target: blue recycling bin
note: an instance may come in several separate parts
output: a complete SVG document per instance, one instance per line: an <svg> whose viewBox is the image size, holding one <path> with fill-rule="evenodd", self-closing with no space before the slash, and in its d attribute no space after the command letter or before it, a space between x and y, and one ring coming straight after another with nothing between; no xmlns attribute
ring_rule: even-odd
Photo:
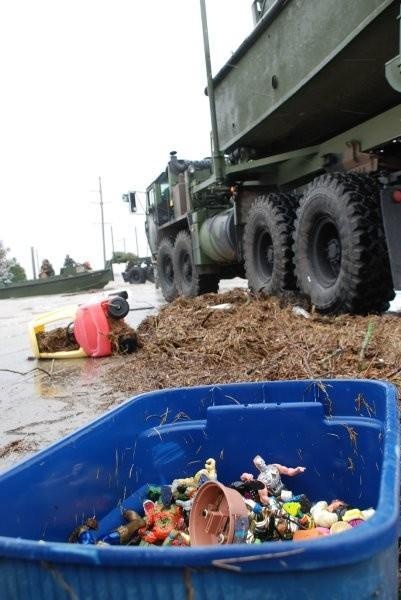
<svg viewBox="0 0 401 600"><path fill-rule="evenodd" d="M150 599L157 598L188 599L245 598L348 599L397 598L399 497L399 427L396 388L386 382L367 380L331 380L249 383L162 390L134 397L95 421L0 475L0 598L5 599ZM219 482L230 483L249 470L257 453L271 462L305 466L307 471L287 482L294 493L306 493L311 500L339 498L362 508L375 507L376 514L361 526L340 534L307 541L268 542L257 545L239 544L185 548L84 546L65 543L74 527L95 514L97 518L111 525L115 516L145 484L169 484L174 478L192 476L210 456L216 459Z"/></svg>

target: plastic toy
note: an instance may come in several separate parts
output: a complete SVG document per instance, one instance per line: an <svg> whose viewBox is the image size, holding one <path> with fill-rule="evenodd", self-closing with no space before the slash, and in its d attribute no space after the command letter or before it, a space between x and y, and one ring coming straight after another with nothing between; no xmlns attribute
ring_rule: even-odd
<svg viewBox="0 0 401 600"><path fill-rule="evenodd" d="M171 500L174 500L177 505L181 506L187 514L191 509L195 495L200 487L207 481L217 480L216 463L213 458L208 458L205 463L204 468L199 470L193 477L176 479L172 483L170 487L171 493ZM164 499L163 503L168 506L168 503Z"/></svg>
<svg viewBox="0 0 401 600"><path fill-rule="evenodd" d="M179 530L183 529L185 525L181 507L173 505L168 509L161 504L146 500L143 505L146 519L146 523L144 527L140 528L138 532L144 542L151 544L159 544L164 541L173 530Z"/></svg>
<svg viewBox="0 0 401 600"><path fill-rule="evenodd" d="M317 526L329 528L336 522L338 521L338 517L335 512L331 512L327 509L328 505L326 501L317 502L311 509L310 512L316 525Z"/></svg>
<svg viewBox="0 0 401 600"><path fill-rule="evenodd" d="M190 514L189 527L191 546L219 544L242 543L246 541L249 523L248 510L242 497L238 492L215 481L209 481L201 486L195 497L192 509Z"/></svg>
<svg viewBox="0 0 401 600"><path fill-rule="evenodd" d="M86 519L83 525L76 527L71 534L68 539L68 543L77 543L85 545L89 545L96 544L96 540L95 536L94 531L98 529L98 525L97 520L93 517Z"/></svg>
<svg viewBox="0 0 401 600"><path fill-rule="evenodd" d="M263 504L267 504L269 495L279 496L284 489L284 485L281 479L281 475L284 475L292 477L305 471L305 467L299 467L291 468L277 463L267 464L260 455L256 455L253 461L255 466L260 472L257 478L260 481L265 485L265 489L259 490L259 496L260 500ZM243 481L250 481L254 479L254 475L247 473L243 473L240 479Z"/></svg>
<svg viewBox="0 0 401 600"><path fill-rule="evenodd" d="M129 313L129 306L126 292L120 292L119 294L100 301L94 301L80 305L74 305L60 308L37 316L29 324L29 334L32 351L35 357L45 359L61 358L104 357L112 354L112 349L111 333L112 329L111 322L117 320L121 320ZM76 343L79 349L48 352L40 352L37 336L38 334L48 332L47 325L63 323L65 328L66 340L66 348L68 340ZM117 340L119 352L130 353L136 348L137 340L129 335L122 333Z"/></svg>
<svg viewBox="0 0 401 600"><path fill-rule="evenodd" d="M128 523L119 527L107 534L98 539L99 544L118 545L125 545L129 543L137 531L146 525L146 520L133 510L127 510L122 513L125 519Z"/></svg>

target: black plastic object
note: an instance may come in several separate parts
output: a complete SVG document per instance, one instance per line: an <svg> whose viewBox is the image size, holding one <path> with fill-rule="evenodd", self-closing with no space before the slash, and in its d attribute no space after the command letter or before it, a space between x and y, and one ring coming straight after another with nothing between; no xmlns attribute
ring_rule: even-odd
<svg viewBox="0 0 401 600"><path fill-rule="evenodd" d="M129 354L133 353L136 349L137 348L137 344L135 338L131 336L127 335L121 335L118 341L119 352L122 354Z"/></svg>
<svg viewBox="0 0 401 600"><path fill-rule="evenodd" d="M109 301L107 309L109 316L115 319L122 319L128 314L129 310L129 305L126 299L125 299L120 296L116 296L116 297Z"/></svg>
<svg viewBox="0 0 401 600"><path fill-rule="evenodd" d="M77 343L74 333L74 322L71 322L67 325L66 330L66 336L67 340L71 343Z"/></svg>
<svg viewBox="0 0 401 600"><path fill-rule="evenodd" d="M126 300L128 299L128 292L125 290L120 290L122 291L114 292L107 295L110 297L120 297Z"/></svg>

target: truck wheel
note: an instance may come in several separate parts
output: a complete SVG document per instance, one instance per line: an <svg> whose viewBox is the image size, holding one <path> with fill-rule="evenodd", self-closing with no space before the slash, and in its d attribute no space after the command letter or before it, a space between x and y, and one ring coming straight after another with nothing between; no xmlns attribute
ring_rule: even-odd
<svg viewBox="0 0 401 600"><path fill-rule="evenodd" d="M192 244L190 234L186 231L182 231L178 233L174 247L173 261L177 287L179 294L185 297L194 297L211 292L217 292L218 288L219 278L214 275L200 275L197 267L194 263L193 258Z"/></svg>
<svg viewBox="0 0 401 600"><path fill-rule="evenodd" d="M146 269L146 279L152 283L156 282L155 281L154 269L153 266L148 266Z"/></svg>
<svg viewBox="0 0 401 600"><path fill-rule="evenodd" d="M394 297L394 293L381 216L377 183L370 177L353 173L324 175L315 179L303 196L296 218L294 239L295 271L300 291L310 296L312 302L320 311L333 313L346 312L365 314L372 312L381 312L388 308L388 301Z"/></svg>
<svg viewBox="0 0 401 600"><path fill-rule="evenodd" d="M167 302L170 302L175 299L178 295L175 278L173 263L173 250L174 250L172 241L168 238L163 238L160 242L158 249L157 260L157 268L160 287L163 295Z"/></svg>
<svg viewBox="0 0 401 600"><path fill-rule="evenodd" d="M295 216L296 197L290 194L269 194L271 195L258 197L252 205L249 211L243 239L244 247L245 270L249 286L255 293L276 294L284 290L290 290L295 288L295 281L292 258L293 225Z"/></svg>
<svg viewBox="0 0 401 600"><path fill-rule="evenodd" d="M145 277L143 271L140 267L135 267L130 271L129 276L129 282L133 284L137 284L144 283L145 281Z"/></svg>
<svg viewBox="0 0 401 600"><path fill-rule="evenodd" d="M129 305L127 301L120 296L116 296L109 300L107 307L107 311L109 316L115 319L122 319L128 314L129 310Z"/></svg>

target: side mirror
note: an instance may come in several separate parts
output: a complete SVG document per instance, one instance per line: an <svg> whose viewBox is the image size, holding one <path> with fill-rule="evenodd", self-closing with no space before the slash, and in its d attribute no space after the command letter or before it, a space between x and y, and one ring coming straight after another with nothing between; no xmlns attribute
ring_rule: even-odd
<svg viewBox="0 0 401 600"><path fill-rule="evenodd" d="M136 212L136 196L135 192L130 192L128 193L129 199L130 212L132 213Z"/></svg>

